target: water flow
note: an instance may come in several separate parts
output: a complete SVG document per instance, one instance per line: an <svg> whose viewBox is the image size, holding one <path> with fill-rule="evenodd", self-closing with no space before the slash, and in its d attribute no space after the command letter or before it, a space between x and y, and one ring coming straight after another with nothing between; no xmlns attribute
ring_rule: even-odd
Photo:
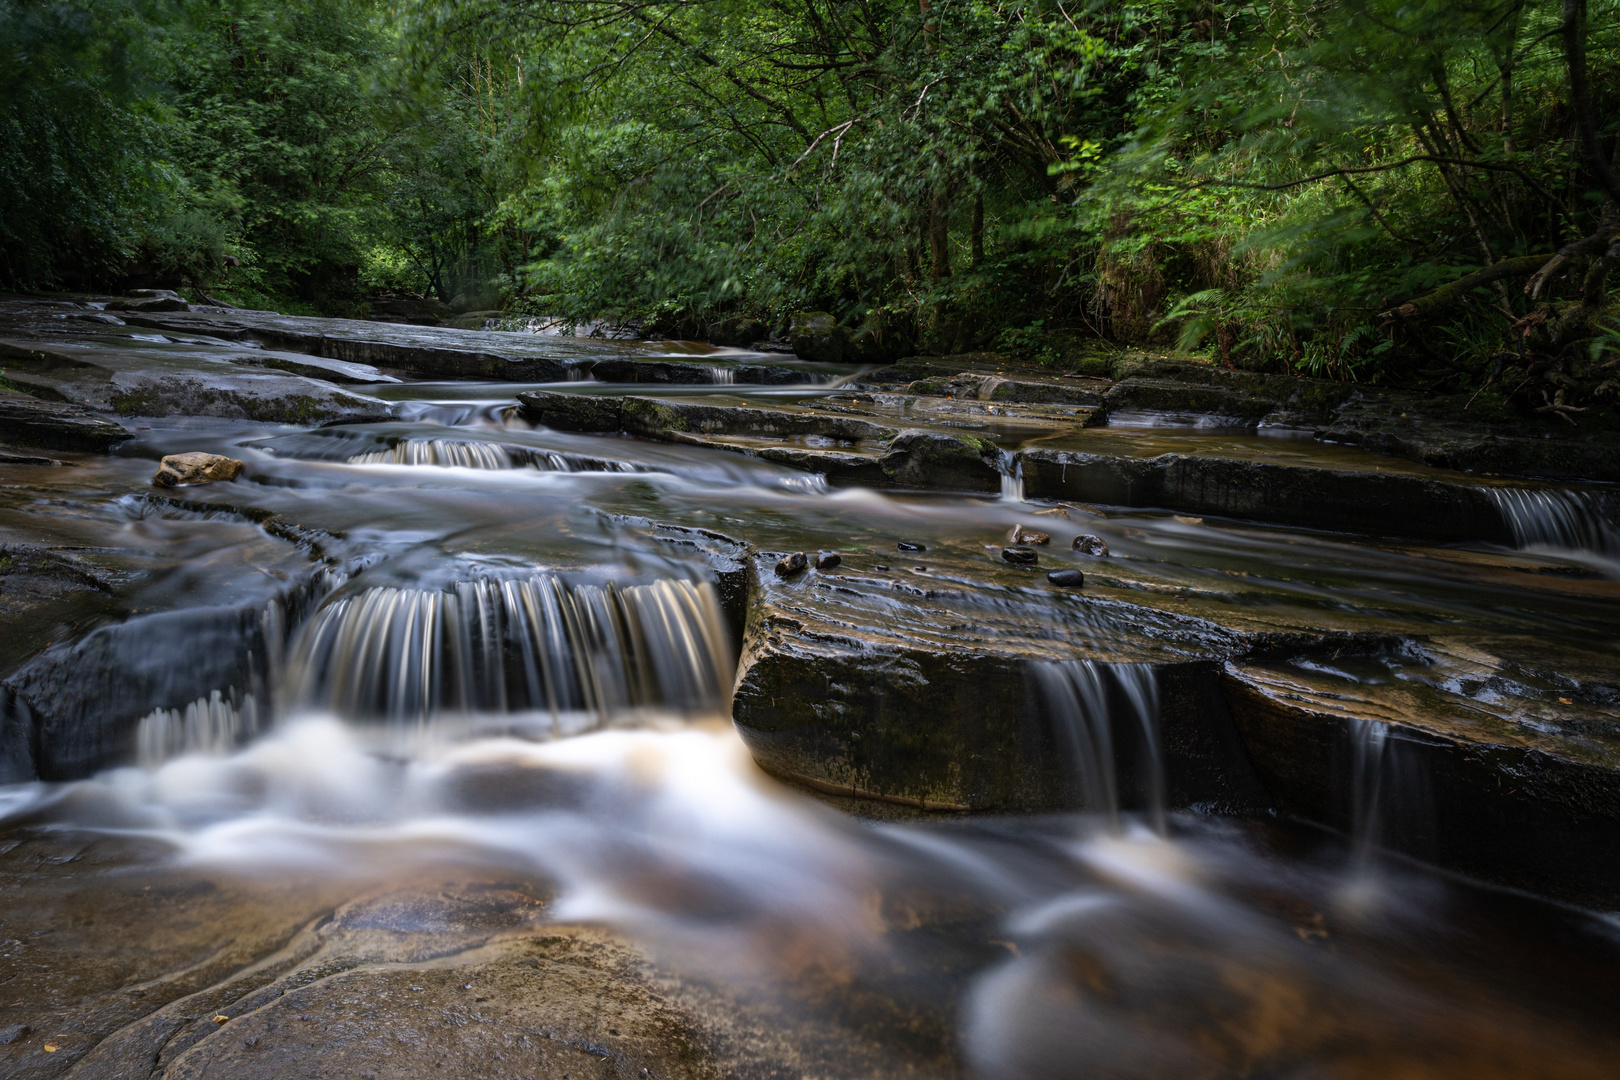
<svg viewBox="0 0 1620 1080"><path fill-rule="evenodd" d="M1147 664L1102 664L1085 660L1033 663L1032 672L1051 719L1051 725L1084 809L1104 816L1114 830L1118 830L1121 805L1115 729L1116 719L1128 729L1139 733L1143 750L1141 774L1143 802L1153 829L1162 835L1165 830L1163 769L1158 734L1158 690L1155 670ZM1118 717L1116 705L1123 703L1128 716Z"/></svg>
<svg viewBox="0 0 1620 1080"><path fill-rule="evenodd" d="M1606 555L1620 555L1620 531L1603 517L1591 496L1579 491L1504 487L1488 489L1513 535L1519 549L1546 549Z"/></svg>
<svg viewBox="0 0 1620 1080"><path fill-rule="evenodd" d="M1383 722L1354 717L1350 722L1351 751L1352 755L1351 810L1352 863L1358 871L1364 872L1370 868L1382 838L1382 812L1385 763L1389 726Z"/></svg>
<svg viewBox="0 0 1620 1080"><path fill-rule="evenodd" d="M1014 452L1003 450L999 459L1000 482L1000 492L1002 501L1020 503L1025 502L1024 480L1022 474L1022 463Z"/></svg>
<svg viewBox="0 0 1620 1080"><path fill-rule="evenodd" d="M397 464L402 465L463 467L495 470L516 468L516 464L509 453L499 445L485 442L437 439L406 439L386 449L357 454L348 459L350 464Z"/></svg>
<svg viewBox="0 0 1620 1080"><path fill-rule="evenodd" d="M181 709L157 709L138 721L136 739L138 764L145 768L153 768L168 760L186 754L217 756L233 752L260 731L259 705L252 694L244 694L239 702L215 690L206 698L200 698Z"/></svg>
<svg viewBox="0 0 1620 1080"><path fill-rule="evenodd" d="M723 706L729 662L725 631L711 585L669 580L632 587L568 585L556 577L537 575L526 579L467 581L442 590L376 587L334 599L315 615L295 641L289 666L290 702L294 708L328 708L348 718L426 723L437 716L543 710L556 734L578 732L629 710L656 707L682 712L711 712Z"/></svg>
<svg viewBox="0 0 1620 1080"><path fill-rule="evenodd" d="M549 472L647 472L649 467L634 463L472 440L432 439L404 439L389 447L348 456L347 463L358 465L379 464L436 467L457 467L487 470L507 470L527 467Z"/></svg>

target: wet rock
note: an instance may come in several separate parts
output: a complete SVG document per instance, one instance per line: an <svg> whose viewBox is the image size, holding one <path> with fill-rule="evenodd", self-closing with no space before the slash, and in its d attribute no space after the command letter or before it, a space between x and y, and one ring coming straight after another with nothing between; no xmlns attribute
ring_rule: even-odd
<svg viewBox="0 0 1620 1080"><path fill-rule="evenodd" d="M906 429L895 436L879 464L892 482L902 487L981 492L999 492L1001 483L1000 450L993 440L972 434L949 435L921 429Z"/></svg>
<svg viewBox="0 0 1620 1080"><path fill-rule="evenodd" d="M1030 661L1080 659L1082 644L1103 635L1116 642L1140 642L1105 657L1155 663L1158 672L1169 797L1172 806L1210 799L1225 805L1263 805L1226 716L1212 666L1165 645L1180 639L1188 649L1220 648L1226 636L1214 625L1130 605L1090 604L1046 589L1027 599L998 587L983 593L963 583L961 571L929 578L920 590L908 576L849 574L801 583L776 579L762 558L759 592L750 608L732 715L754 757L765 769L817 791L923 809L986 810L1043 809L1071 805L1055 733L1037 720L1047 711L1030 680ZM1127 765L1121 776L1139 775Z"/></svg>
<svg viewBox="0 0 1620 1080"><path fill-rule="evenodd" d="M572 373L599 360L631 351L627 346L562 337L512 334L387 322L285 316L270 312L212 310L208 312L126 314L131 324L243 342L377 367L390 374L427 379L486 379L502 381L551 382L568 380Z"/></svg>
<svg viewBox="0 0 1620 1080"><path fill-rule="evenodd" d="M709 325L706 331L707 340L715 345L733 347L746 347L769 336L769 330L765 323L758 319L746 317L736 317L722 320Z"/></svg>
<svg viewBox="0 0 1620 1080"><path fill-rule="evenodd" d="M1083 534L1075 537L1071 545L1072 549L1087 555L1100 558L1109 556L1109 549L1105 540L1094 534Z"/></svg>
<svg viewBox="0 0 1620 1080"><path fill-rule="evenodd" d="M245 467L242 461L220 455L196 452L164 456L152 481L155 486L172 487L235 480Z"/></svg>
<svg viewBox="0 0 1620 1080"><path fill-rule="evenodd" d="M1084 573L1077 569L1065 569L1049 572L1046 579L1054 585L1062 587L1078 587L1084 584Z"/></svg>
<svg viewBox="0 0 1620 1080"><path fill-rule="evenodd" d="M1014 546L1003 547L1001 557L1004 561L1018 565L1032 565L1038 561L1038 554L1031 548Z"/></svg>
<svg viewBox="0 0 1620 1080"><path fill-rule="evenodd" d="M45 401L26 395L0 394L0 441L12 445L64 451L101 452L129 438L129 432L119 425L80 405Z"/></svg>
<svg viewBox="0 0 1620 1080"><path fill-rule="evenodd" d="M1027 544L1046 545L1051 541L1048 534L1028 529L1020 524L1014 526L1009 534L1009 543L1016 545Z"/></svg>
<svg viewBox="0 0 1620 1080"><path fill-rule="evenodd" d="M616 432L622 429L622 397L559 393L547 391L528 391L517 394L524 417L534 423L558 430L588 432Z"/></svg>
<svg viewBox="0 0 1620 1080"><path fill-rule="evenodd" d="M925 545L915 541L901 540L896 544L897 550L906 551L918 552L927 550Z"/></svg>
<svg viewBox="0 0 1620 1080"><path fill-rule="evenodd" d="M845 360L850 348L850 337L848 331L839 325L833 316L826 312L798 312L793 315L790 338L794 353L802 359L818 362L839 363Z"/></svg>
<svg viewBox="0 0 1620 1080"><path fill-rule="evenodd" d="M775 567L775 572L778 577L787 577L801 572L806 569L808 562L806 554L802 552L795 552L780 558Z"/></svg>
<svg viewBox="0 0 1620 1080"><path fill-rule="evenodd" d="M1349 832L1356 826L1357 761L1378 770L1379 845L1473 875L1578 902L1611 908L1620 893L1620 755L1592 735L1613 725L1607 710L1600 724L1575 722L1565 734L1543 719L1515 722L1512 705L1444 692L1415 681L1349 682L1288 664L1233 662L1226 663L1222 686L1255 769L1284 811ZM1335 652L1332 664L1348 662Z"/></svg>
<svg viewBox="0 0 1620 1080"><path fill-rule="evenodd" d="M136 290L124 297L108 302L105 306L106 311L140 312L186 312L191 310L190 306L175 293L168 290Z"/></svg>
<svg viewBox="0 0 1620 1080"><path fill-rule="evenodd" d="M818 554L815 563L816 570L828 570L833 569L841 565L842 560L841 555L835 552Z"/></svg>
<svg viewBox="0 0 1620 1080"><path fill-rule="evenodd" d="M748 407L711 405L706 403L637 397L622 399L623 430L651 437L669 437L687 433L779 437L812 435L851 441L886 439L894 435L894 429L855 417Z"/></svg>
<svg viewBox="0 0 1620 1080"><path fill-rule="evenodd" d="M14 1024L0 1029L0 1045L8 1045L18 1042L33 1032L32 1027L26 1024Z"/></svg>
<svg viewBox="0 0 1620 1080"><path fill-rule="evenodd" d="M742 364L723 366L693 362L614 359L597 362L590 369L591 378L601 382L641 384L646 383L663 384L716 385L730 383L749 385L795 385L815 381L814 375L805 369L755 364Z"/></svg>
<svg viewBox="0 0 1620 1080"><path fill-rule="evenodd" d="M1275 524L1444 541L1468 540L1513 543L1511 530L1485 487L1408 473L1290 465L1198 455L1166 454L1150 458L1033 448L1018 455L1028 497L1055 498L1225 516Z"/></svg>

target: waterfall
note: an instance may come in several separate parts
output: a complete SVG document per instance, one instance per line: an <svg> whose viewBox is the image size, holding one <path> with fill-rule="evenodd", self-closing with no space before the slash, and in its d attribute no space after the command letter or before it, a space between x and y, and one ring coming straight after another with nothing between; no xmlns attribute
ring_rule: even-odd
<svg viewBox="0 0 1620 1080"><path fill-rule="evenodd" d="M1142 795L1150 821L1156 832L1165 832L1164 780L1158 728L1158 690L1156 674L1151 664L1104 664L1079 660L1034 663L1031 670L1048 712L1054 736L1085 810L1104 814L1117 829L1120 811L1118 739L1139 737L1143 753L1141 765Z"/></svg>
<svg viewBox="0 0 1620 1080"><path fill-rule="evenodd" d="M569 586L556 577L537 575L526 579L467 581L442 590L376 587L330 601L313 617L294 642L289 667L289 701L295 706L328 708L347 718L422 722L439 713L548 712L554 732L562 732L566 713L571 731L636 708L655 707L688 713L723 709L730 660L721 615L711 586L676 579L632 587Z"/></svg>
<svg viewBox="0 0 1620 1080"><path fill-rule="evenodd" d="M1366 868L1381 840L1382 791L1389 726L1379 721L1356 718L1350 721L1352 764L1351 791L1351 833L1353 860L1357 868Z"/></svg>
<svg viewBox="0 0 1620 1080"><path fill-rule="evenodd" d="M718 366L707 366L705 370L709 373L711 383L718 385L733 385L736 381L736 372L734 368Z"/></svg>
<svg viewBox="0 0 1620 1080"><path fill-rule="evenodd" d="M1516 547L1523 549L1536 548L1620 556L1620 530L1604 518L1592 497L1584 492L1569 490L1503 487L1487 488L1514 537Z"/></svg>
<svg viewBox="0 0 1620 1080"><path fill-rule="evenodd" d="M215 689L208 698L201 698L180 709L156 709L139 720L136 731L137 761L142 767L151 768L182 754L222 755L233 751L259 732L259 715L256 700L252 694L243 695L239 702Z"/></svg>
<svg viewBox="0 0 1620 1080"><path fill-rule="evenodd" d="M1025 502L1024 481L1022 474L1022 464L1015 452L1003 450L1000 456L999 463L1001 494L1002 501L1021 503Z"/></svg>
<svg viewBox="0 0 1620 1080"><path fill-rule="evenodd" d="M1376 719L1352 718L1348 728L1350 759L1350 830L1352 866L1364 875L1373 869L1379 851L1387 847L1422 856L1433 839L1433 807L1426 765L1411 733Z"/></svg>
<svg viewBox="0 0 1620 1080"><path fill-rule="evenodd" d="M638 464L473 440L435 439L404 439L388 447L349 456L346 462L358 465L377 464L471 468L489 470L507 470L528 467L550 472L640 472L648 470Z"/></svg>

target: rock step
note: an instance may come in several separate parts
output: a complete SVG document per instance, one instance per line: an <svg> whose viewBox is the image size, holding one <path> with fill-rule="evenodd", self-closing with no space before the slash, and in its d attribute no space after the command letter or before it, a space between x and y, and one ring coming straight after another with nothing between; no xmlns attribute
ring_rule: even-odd
<svg viewBox="0 0 1620 1080"><path fill-rule="evenodd" d="M832 483L978 492L999 491L1001 452L993 440L971 433L945 433L919 428L898 429L842 413L780 410L636 397L613 397L534 391L517 395L527 419L560 430L623 433L741 453L825 474ZM781 439L813 436L847 444L838 449L760 445L725 441L729 438Z"/></svg>
<svg viewBox="0 0 1620 1080"><path fill-rule="evenodd" d="M103 452L131 436L122 426L78 404L46 401L22 394L0 394L0 442L12 445L62 451Z"/></svg>
<svg viewBox="0 0 1620 1080"><path fill-rule="evenodd" d="M1198 455L1170 454L1146 458L1036 448L1017 454L1026 497L1075 500L1121 506L1165 509L1259 521L1271 524L1446 542L1481 541L1513 544L1513 532L1487 487L1406 474L1282 464Z"/></svg>
<svg viewBox="0 0 1620 1080"><path fill-rule="evenodd" d="M1281 811L1348 832L1355 828L1356 787L1379 792L1379 827L1370 841L1469 874L1576 901L1611 907L1620 897L1620 774L1613 750L1595 753L1579 740L1538 737L1535 729L1494 715L1492 705L1401 687L1315 685L1300 672L1236 661L1225 663L1220 683L1249 760ZM1614 728L1612 714L1595 726Z"/></svg>

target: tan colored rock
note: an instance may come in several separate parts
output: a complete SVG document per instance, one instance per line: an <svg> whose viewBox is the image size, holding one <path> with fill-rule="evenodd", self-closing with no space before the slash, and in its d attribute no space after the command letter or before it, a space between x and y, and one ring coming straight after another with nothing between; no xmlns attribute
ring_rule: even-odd
<svg viewBox="0 0 1620 1080"><path fill-rule="evenodd" d="M242 461L220 455L198 452L164 456L152 481L155 486L170 487L235 480L245 467Z"/></svg>

